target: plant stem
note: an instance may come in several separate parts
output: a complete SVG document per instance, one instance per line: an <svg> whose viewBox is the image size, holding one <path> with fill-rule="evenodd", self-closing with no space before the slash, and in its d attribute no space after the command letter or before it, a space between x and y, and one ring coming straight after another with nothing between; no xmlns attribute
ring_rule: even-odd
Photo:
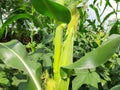
<svg viewBox="0 0 120 90"><path fill-rule="evenodd" d="M56 83L57 87L56 87L57 89L55 90L68 90L69 86L70 78L71 77L66 77L64 80L62 76L61 78L60 71L60 67L69 65L73 63L73 49L74 39L75 31L76 33L79 18L79 14L78 11L74 11L73 9L72 13L72 17L70 23L69 22L68 27L66 33L66 39L63 43L63 37L62 33L63 35L63 30L65 26L65 24L61 24L56 28L56 32L54 40L54 47L55 45L54 54L54 61L53 65L54 73L54 80L55 80L57 84ZM67 76L67 74L65 75Z"/></svg>
<svg viewBox="0 0 120 90"><path fill-rule="evenodd" d="M59 82L60 76L60 64L59 66L60 62L61 50L62 46L62 42L63 42L62 38L63 34L62 36L63 32L63 30L65 26L65 24L61 24L56 28L56 32L54 40L54 61L53 65L54 73L54 80L58 82Z"/></svg>
<svg viewBox="0 0 120 90"><path fill-rule="evenodd" d="M60 75L60 67L66 66L72 64L73 62L73 48L74 40L74 36L76 32L79 18L79 13L75 6L72 5L70 9L71 9L71 15L72 15L70 23L68 25L66 33L66 39L63 43L63 29L64 29L66 25L65 24L61 24L56 28L56 32L54 40L54 61L53 65L54 79L56 83L56 89L54 90L69 90L69 85L70 79L69 75L67 76L67 73L65 73L67 77L66 78L62 79L64 78Z"/></svg>

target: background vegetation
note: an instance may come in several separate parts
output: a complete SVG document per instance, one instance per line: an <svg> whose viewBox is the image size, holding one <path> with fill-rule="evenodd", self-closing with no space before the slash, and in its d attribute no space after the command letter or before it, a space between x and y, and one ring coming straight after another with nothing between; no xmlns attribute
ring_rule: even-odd
<svg viewBox="0 0 120 90"><path fill-rule="evenodd" d="M44 0L1 0L0 3L0 45L0 90L40 90L44 89L49 90L97 90L119 90L120 86L120 52L119 48L120 36L119 37L120 31L120 20L117 16L119 11L118 7L120 0L115 0L117 6L115 10L109 0L105 0L105 6L103 11L99 12L99 7L102 3L102 0L94 0L90 5L86 5L87 1L77 0L47 0L44 2ZM56 79L54 71L55 65L54 66L55 60L55 38L59 41L60 32L58 35L56 34L59 29L63 29L63 42L67 41L67 36L69 36L67 26L60 26L60 23L63 22L67 23L69 28L70 19L69 15L69 11L74 13L73 9L77 9L79 15L78 23L73 21L72 25L76 26L76 30L74 34L74 47L70 43L65 45L73 49L73 57L69 55L70 50L68 50L62 54L66 54L69 57L73 58L73 63L77 61L80 62L79 64L76 63L71 66L68 64L65 65L61 64L60 70L63 73ZM96 57L98 61L94 61L95 65L89 63L89 65L81 62L82 60L87 63L89 61L80 59L89 52L93 52L87 57ZM58 7L60 7L65 10L63 13L58 15L57 13L53 12L54 5L58 4L62 5ZM94 10L96 17L97 18L93 20L89 18L89 13L87 12L88 8ZM108 6L114 10L109 13L101 20L101 18ZM60 85L55 83L59 81L60 78L61 84L63 88L55 89L55 85ZM41 3L44 5L45 2L49 5L53 5L53 7L48 7L52 9L47 11L47 7L43 6L43 8ZM115 13L116 17L111 21L108 21L109 17ZM47 13L47 14L41 11L40 12L40 8L44 9ZM106 43L110 35L110 43ZM63 16L65 11L65 14L68 16ZM107 26L106 22L110 22ZM97 52L97 57L94 53L94 50L96 54ZM53 16L51 14L51 10L52 10ZM39 4L34 2L40 2ZM110 58L106 57L110 55ZM77 67L78 64L80 67ZM56 75L59 76L59 73ZM105 48L110 47L107 49ZM102 54L98 53L101 52ZM103 47L100 46L103 45Z"/></svg>

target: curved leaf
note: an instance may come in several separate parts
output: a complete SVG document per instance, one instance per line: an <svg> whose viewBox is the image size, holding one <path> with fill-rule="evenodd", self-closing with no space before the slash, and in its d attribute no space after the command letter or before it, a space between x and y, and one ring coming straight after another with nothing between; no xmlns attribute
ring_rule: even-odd
<svg viewBox="0 0 120 90"><path fill-rule="evenodd" d="M101 24L101 25L112 15L116 13L113 11L109 13L104 17L104 19Z"/></svg>
<svg viewBox="0 0 120 90"><path fill-rule="evenodd" d="M108 40L105 42L99 47L92 51L88 53L79 60L72 64L68 66L67 66L63 68L70 69L89 69L94 68L100 65L105 63L116 51L118 48L120 44L120 35L113 35L111 36L110 36Z"/></svg>
<svg viewBox="0 0 120 90"><path fill-rule="evenodd" d="M36 10L37 11L41 14L45 15L46 16L51 17L59 21L69 23L69 22L71 18L70 11L65 7L55 2L48 0L31 0L33 5Z"/></svg>
<svg viewBox="0 0 120 90"><path fill-rule="evenodd" d="M111 5L110 0L106 0L106 4L110 6L111 7L113 6Z"/></svg>
<svg viewBox="0 0 120 90"><path fill-rule="evenodd" d="M96 15L98 21L101 22L99 12L97 8L93 5L92 4L90 5L91 9L93 9Z"/></svg>
<svg viewBox="0 0 120 90"><path fill-rule="evenodd" d="M109 32L109 35L115 34L119 34L120 32L119 26L120 22L118 20L114 23L113 27L111 24L112 27Z"/></svg>
<svg viewBox="0 0 120 90"><path fill-rule="evenodd" d="M120 90L120 85L115 85L117 86L112 87L110 90Z"/></svg>
<svg viewBox="0 0 120 90"><path fill-rule="evenodd" d="M4 32L6 27L7 26L14 21L22 18L26 18L27 20L27 18L33 21L34 23L37 27L41 25L40 24L36 17L32 16L34 15L26 14L16 14L11 16L10 16L3 24L0 30L0 38L2 38Z"/></svg>
<svg viewBox="0 0 120 90"><path fill-rule="evenodd" d="M13 40L7 43L0 43L0 58L7 66L21 70L22 70L28 73L28 74L30 78L30 79L27 86L28 90L41 90L40 83L40 73L41 69L39 64L28 60L27 55L26 49L25 48L21 43L16 40Z"/></svg>

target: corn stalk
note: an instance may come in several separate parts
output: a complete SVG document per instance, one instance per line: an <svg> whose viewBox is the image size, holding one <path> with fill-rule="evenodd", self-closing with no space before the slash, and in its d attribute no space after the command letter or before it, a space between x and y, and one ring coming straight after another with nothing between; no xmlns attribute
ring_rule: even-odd
<svg viewBox="0 0 120 90"><path fill-rule="evenodd" d="M75 11L72 10L71 14L72 16L71 20L67 27L66 35L66 39L67 40L63 41L63 30L65 29L66 25L64 24L60 24L56 29L56 34L54 40L54 61L53 65L54 73L54 79L56 83L56 87L57 86L55 90L67 90L69 89L69 85L70 77L68 77L65 79L63 79L60 75L60 67L69 65L73 63L73 47L74 43L75 35L77 28L79 18L79 14L77 10L75 8Z"/></svg>

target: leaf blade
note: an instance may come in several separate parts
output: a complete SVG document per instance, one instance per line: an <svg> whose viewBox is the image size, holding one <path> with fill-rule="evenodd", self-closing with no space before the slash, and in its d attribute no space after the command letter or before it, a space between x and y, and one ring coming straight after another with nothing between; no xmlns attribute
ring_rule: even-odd
<svg viewBox="0 0 120 90"><path fill-rule="evenodd" d="M26 14L15 14L11 16L3 23L3 24L0 30L0 38L4 37L3 36L3 32L4 34L5 29L8 25L14 21L19 19L24 18L32 20L37 27L40 26L39 22L36 17L32 16L34 15Z"/></svg>
<svg viewBox="0 0 120 90"><path fill-rule="evenodd" d="M33 5L36 10L37 11L41 14L45 15L46 16L51 17L59 21L60 21L64 22L69 23L69 22L71 18L70 11L65 7L55 2L48 0L31 0L31 1Z"/></svg>
<svg viewBox="0 0 120 90"><path fill-rule="evenodd" d="M27 61L27 54L23 45L19 42L15 40L11 41L7 43L0 43L0 50L3 52L0 52L0 57L4 63L8 66L21 70L22 70L28 73L29 76L31 81L30 81L33 85L34 87L28 90L30 90L34 88L38 90L41 90L40 81L40 79L39 79L36 71L39 67L39 71L40 69L39 65L38 67L34 67L38 64L32 63L31 65L31 62Z"/></svg>
<svg viewBox="0 0 120 90"><path fill-rule="evenodd" d="M91 9L93 9L96 15L98 21L101 22L101 21L98 9L93 5L92 4L90 5Z"/></svg>
<svg viewBox="0 0 120 90"><path fill-rule="evenodd" d="M111 35L113 36L109 37L109 39L99 47L93 51L90 52L80 59L73 64L70 65L66 67L62 67L64 68L69 69L89 69L94 68L102 64L108 60L115 52L118 48L120 44L120 35Z"/></svg>

